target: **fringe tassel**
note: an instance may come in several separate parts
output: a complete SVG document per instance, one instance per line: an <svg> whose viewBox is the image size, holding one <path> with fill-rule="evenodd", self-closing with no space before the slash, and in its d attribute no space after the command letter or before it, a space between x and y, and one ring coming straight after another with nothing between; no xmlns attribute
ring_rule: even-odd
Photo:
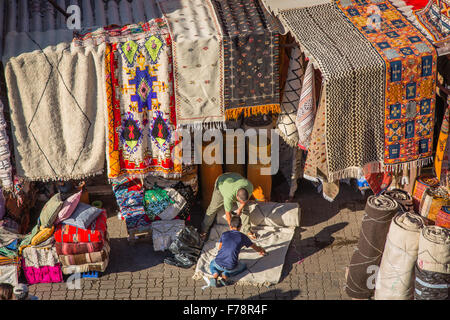
<svg viewBox="0 0 450 320"><path fill-rule="evenodd" d="M274 285L273 283L267 282L261 283L257 283L246 281L239 281L235 282L236 285L247 286L264 287L268 287ZM192 279L197 281L202 280L203 280L203 274L201 271L197 271L192 277Z"/></svg>
<svg viewBox="0 0 450 320"><path fill-rule="evenodd" d="M329 173L328 178L328 182L333 182L339 180L350 178L356 178L358 179L364 175L363 170L362 168L358 167L351 167L340 171Z"/></svg>
<svg viewBox="0 0 450 320"><path fill-rule="evenodd" d="M280 104L267 104L269 105L264 105L248 107L244 107L234 108L226 110L226 119L229 120L236 120L241 116L239 115L243 114L245 118L251 117L253 115L267 114L271 112L273 113L277 113L277 114L281 113L281 108Z"/></svg>
<svg viewBox="0 0 450 320"><path fill-rule="evenodd" d="M146 177L151 176L160 177L166 179L174 180L175 179L181 179L182 177L182 173L173 173L169 174L162 172L154 171L150 171L150 172L143 174L122 174L116 177L110 178L109 176L108 181L111 184L126 177L132 179L138 179L145 180Z"/></svg>
<svg viewBox="0 0 450 320"><path fill-rule="evenodd" d="M36 181L45 182L52 182L52 181L56 182L60 181L81 180L96 176L101 175L105 172L103 168L101 171L85 174L67 176L49 177L31 177L19 176L17 177L23 180L23 181L30 182Z"/></svg>
<svg viewBox="0 0 450 320"><path fill-rule="evenodd" d="M433 162L433 157L431 156L429 157L412 161L405 163L398 164L392 165L385 165L384 168L387 171L395 172L395 173L399 172L403 170L408 170L412 168L419 168L424 167Z"/></svg>
<svg viewBox="0 0 450 320"><path fill-rule="evenodd" d="M286 142L286 144L293 148L298 148L298 140L292 139L286 136L283 131L282 131L277 128L275 130L278 135Z"/></svg>
<svg viewBox="0 0 450 320"><path fill-rule="evenodd" d="M214 129L223 130L227 129L227 127L225 121L217 121L213 122L195 122L188 124L177 125L177 130L182 129L187 129L191 131L199 131L205 129L209 130Z"/></svg>

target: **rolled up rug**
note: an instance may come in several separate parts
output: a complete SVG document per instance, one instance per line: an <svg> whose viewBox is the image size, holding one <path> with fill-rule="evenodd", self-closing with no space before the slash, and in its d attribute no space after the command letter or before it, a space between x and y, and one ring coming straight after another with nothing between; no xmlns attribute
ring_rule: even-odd
<svg viewBox="0 0 450 320"><path fill-rule="evenodd" d="M427 189L431 187L435 187L439 185L439 181L436 177L429 175L422 175L417 178L415 184L414 183L413 196L414 208L415 212L419 212L419 208L422 197L424 193Z"/></svg>
<svg viewBox="0 0 450 320"><path fill-rule="evenodd" d="M436 226L426 226L421 232L419 240L419 247L418 258L416 266L415 295L415 300L446 300L450 299L449 291L450 285L450 230Z"/></svg>
<svg viewBox="0 0 450 320"><path fill-rule="evenodd" d="M367 201L365 209L365 214L363 218L358 245L352 257L348 270L346 288L346 292L351 298L360 299L368 299L373 295L375 288L376 272L381 261L387 235L391 221L396 213L399 211L399 204L391 198L383 195L378 196L370 196Z"/></svg>
<svg viewBox="0 0 450 320"><path fill-rule="evenodd" d="M105 241L103 248L99 251L81 254L69 255L59 255L59 260L64 267L68 267L72 265L81 265L89 263L100 263L106 259L110 254L110 247L107 241Z"/></svg>
<svg viewBox="0 0 450 320"><path fill-rule="evenodd" d="M409 212L413 211L414 208L413 203L413 199L411 195L408 192L401 189L391 189L393 190L388 190L383 193L384 195L389 197L393 199L400 205L401 209L405 212Z"/></svg>
<svg viewBox="0 0 450 320"><path fill-rule="evenodd" d="M435 225L438 226L445 228L450 229L450 206L443 206L438 213L436 219Z"/></svg>
<svg viewBox="0 0 450 320"><path fill-rule="evenodd" d="M417 260L420 232L425 224L425 220L420 216L411 212L399 213L394 217L390 226L376 282L375 297L376 300L412 300L414 296L414 267Z"/></svg>
<svg viewBox="0 0 450 320"><path fill-rule="evenodd" d="M447 189L443 187L437 187L433 188L429 188L423 193L422 200L419 207L419 212L422 217L426 218L431 221L436 221L436 217L442 206L446 206L446 205L450 204L450 197L449 193Z"/></svg>

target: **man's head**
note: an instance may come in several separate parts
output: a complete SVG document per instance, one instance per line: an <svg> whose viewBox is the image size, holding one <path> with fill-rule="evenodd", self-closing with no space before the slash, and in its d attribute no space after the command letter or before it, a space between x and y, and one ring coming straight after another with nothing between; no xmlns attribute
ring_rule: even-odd
<svg viewBox="0 0 450 320"><path fill-rule="evenodd" d="M236 196L238 201L242 204L242 203L246 203L249 199L249 195L248 191L244 188L240 188L242 189L239 189Z"/></svg>
<svg viewBox="0 0 450 320"><path fill-rule="evenodd" d="M241 218L238 216L234 216L231 218L230 225L231 229L234 230L239 230L241 228L242 224Z"/></svg>

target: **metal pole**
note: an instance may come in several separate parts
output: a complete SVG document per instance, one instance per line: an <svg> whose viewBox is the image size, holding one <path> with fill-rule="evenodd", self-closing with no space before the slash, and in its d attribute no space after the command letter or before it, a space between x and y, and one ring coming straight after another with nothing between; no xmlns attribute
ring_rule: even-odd
<svg viewBox="0 0 450 320"><path fill-rule="evenodd" d="M48 2L54 6L56 10L57 10L61 13L67 18L65 19L69 18L69 14L56 3L55 0L48 0Z"/></svg>

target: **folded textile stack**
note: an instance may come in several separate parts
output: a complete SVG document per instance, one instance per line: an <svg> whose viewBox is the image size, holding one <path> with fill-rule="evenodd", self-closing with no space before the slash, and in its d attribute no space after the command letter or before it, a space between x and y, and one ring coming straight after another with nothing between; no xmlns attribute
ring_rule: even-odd
<svg viewBox="0 0 450 320"><path fill-rule="evenodd" d="M38 245L24 248L22 252L22 266L26 280L30 285L38 283L57 283L63 281L61 266L55 246L55 240L52 235L50 238Z"/></svg>
<svg viewBox="0 0 450 320"><path fill-rule="evenodd" d="M138 179L125 178L116 180L113 183L113 189L120 211L121 216L126 222L127 228L129 235L131 231L140 230L146 230L150 228L152 221L146 213L144 206L144 190L142 182Z"/></svg>
<svg viewBox="0 0 450 320"><path fill-rule="evenodd" d="M450 286L450 230L436 226L426 226L422 231L420 235L419 242L418 257L415 271L416 275L415 282L415 300L450 300L449 290Z"/></svg>
<svg viewBox="0 0 450 320"><path fill-rule="evenodd" d="M443 206L438 213L436 219L435 225L438 226L445 228L450 229L450 207L448 206Z"/></svg>
<svg viewBox="0 0 450 320"><path fill-rule="evenodd" d="M57 254L62 265L62 270L63 274L69 274L95 271L100 272L104 272L109 262L110 246L109 248L107 229L107 217L106 210L100 209L80 202L70 217L59 224L56 228L54 236L56 243L55 245Z"/></svg>
<svg viewBox="0 0 450 320"><path fill-rule="evenodd" d="M19 240L21 236L19 234L11 232L3 227L0 227L0 283L9 283L15 286L18 284L18 279L20 271L20 259L18 253L18 246Z"/></svg>
<svg viewBox="0 0 450 320"><path fill-rule="evenodd" d="M423 175L421 176L420 176L416 179L413 191L413 196L414 208L415 212L419 212L419 209L422 198L426 190L432 187L436 187L439 185L439 181L436 177L429 175Z"/></svg>
<svg viewBox="0 0 450 320"><path fill-rule="evenodd" d="M437 215L440 210L442 206L450 205L450 197L449 193L447 189L443 187L437 187L435 188L430 188L425 191L422 198L419 208L419 212L422 217L426 218L431 221L435 222Z"/></svg>

